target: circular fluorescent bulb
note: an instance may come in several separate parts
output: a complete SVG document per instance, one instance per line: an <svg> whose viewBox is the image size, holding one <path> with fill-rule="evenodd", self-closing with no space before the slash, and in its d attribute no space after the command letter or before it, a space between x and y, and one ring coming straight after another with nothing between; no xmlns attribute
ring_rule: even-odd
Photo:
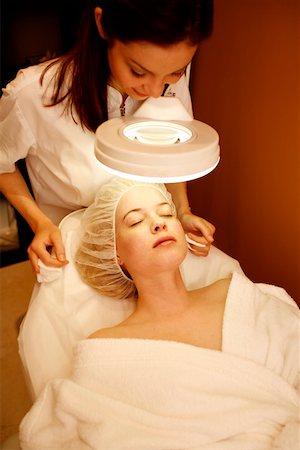
<svg viewBox="0 0 300 450"><path fill-rule="evenodd" d="M96 158L105 166L106 170L119 176L138 180L164 182L177 182L195 179L205 175L214 169L220 160L219 139L217 132L208 125L196 120L184 121L163 121L135 118L133 116L111 119L100 125L96 131L95 150Z"/></svg>
<svg viewBox="0 0 300 450"><path fill-rule="evenodd" d="M139 142L144 144L155 145L169 145L188 141L192 136L191 131L187 128L175 123L173 124L168 122L156 121L149 121L141 123L140 122L129 125L124 128L123 132L126 137L134 141L135 140Z"/></svg>

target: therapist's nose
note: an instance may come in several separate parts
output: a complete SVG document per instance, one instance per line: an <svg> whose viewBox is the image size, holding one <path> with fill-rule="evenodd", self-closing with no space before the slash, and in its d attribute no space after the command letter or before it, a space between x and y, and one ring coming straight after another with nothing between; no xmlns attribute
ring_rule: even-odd
<svg viewBox="0 0 300 450"><path fill-rule="evenodd" d="M165 84L164 80L158 79L159 80L155 80L147 85L147 93L149 97L157 98L161 96L164 90Z"/></svg>

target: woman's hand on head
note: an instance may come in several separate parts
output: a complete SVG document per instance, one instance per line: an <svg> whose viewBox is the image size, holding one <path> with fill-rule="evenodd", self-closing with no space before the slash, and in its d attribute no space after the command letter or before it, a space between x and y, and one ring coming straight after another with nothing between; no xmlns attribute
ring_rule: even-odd
<svg viewBox="0 0 300 450"><path fill-rule="evenodd" d="M69 263L66 259L64 246L59 228L50 221L38 226L35 231L35 235L27 251L32 266L35 273L39 273L39 269L38 260L40 260L46 265L52 267L61 267Z"/></svg>
<svg viewBox="0 0 300 450"><path fill-rule="evenodd" d="M207 256L210 250L210 246L211 246L214 240L215 227L210 223L201 217L197 216L190 212L186 212L181 215L180 220L184 230L187 235L188 246L191 252L197 256ZM194 244L188 240L196 241Z"/></svg>

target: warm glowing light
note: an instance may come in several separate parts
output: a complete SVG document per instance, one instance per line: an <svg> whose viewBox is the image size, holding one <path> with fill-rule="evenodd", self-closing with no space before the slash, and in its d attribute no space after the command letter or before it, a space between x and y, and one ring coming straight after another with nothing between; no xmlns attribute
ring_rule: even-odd
<svg viewBox="0 0 300 450"><path fill-rule="evenodd" d="M181 142L181 143L186 142L192 137L192 132L187 128L178 124L174 124L169 122L155 121L148 121L150 122L135 123L128 126L124 128L123 132L125 136L131 140L136 140L141 143L145 144L154 145L169 145Z"/></svg>

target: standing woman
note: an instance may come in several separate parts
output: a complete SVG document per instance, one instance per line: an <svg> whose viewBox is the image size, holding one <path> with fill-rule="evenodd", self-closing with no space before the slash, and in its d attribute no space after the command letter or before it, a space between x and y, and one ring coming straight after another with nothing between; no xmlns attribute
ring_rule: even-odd
<svg viewBox="0 0 300 450"><path fill-rule="evenodd" d="M111 177L99 165L94 155L94 133L100 124L110 118L134 113L147 97L178 96L188 111L192 113L191 101L185 74L186 68L193 58L199 42L211 34L213 19L213 0L88 0L81 22L76 45L71 52L56 59L20 71L15 79L4 89L0 104L0 190L29 224L35 235L28 252L34 271L39 272L38 259L48 266L59 267L67 263L58 224L63 217L72 211L91 204L99 187ZM190 212L185 182L166 186L173 196L183 228L192 238L206 246L201 248L193 246L194 253L204 256L208 253L215 229L213 225ZM32 197L15 163L25 157L34 197ZM48 253L49 246L53 248L54 258Z"/></svg>

